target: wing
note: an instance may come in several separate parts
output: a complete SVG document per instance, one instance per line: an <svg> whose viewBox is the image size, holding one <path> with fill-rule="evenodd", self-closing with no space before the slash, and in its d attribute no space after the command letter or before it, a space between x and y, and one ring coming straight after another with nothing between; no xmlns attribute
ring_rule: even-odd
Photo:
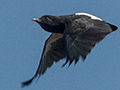
<svg viewBox="0 0 120 90"><path fill-rule="evenodd" d="M65 66L69 60L69 64L70 66L72 62L75 61L75 65L78 61L80 56L82 57L83 61L84 61L88 53L90 53L91 49L95 46L95 44L102 40L105 36L113 31L114 31L118 28L116 26L109 24L104 21L97 20L93 20L89 18L85 18L81 20L79 19L75 20L66 26L70 26L66 28L65 35L66 50L67 58L65 64L62 65Z"/></svg>
<svg viewBox="0 0 120 90"><path fill-rule="evenodd" d="M22 87L23 87L30 84L37 75L39 74L39 76L43 74L44 74L47 69L48 68L52 66L53 62L57 62L61 59L62 59L66 56L65 49L65 45L64 41L63 34L52 33L48 39L47 39L45 43L44 48L40 62L37 70L35 75L29 80L22 83Z"/></svg>

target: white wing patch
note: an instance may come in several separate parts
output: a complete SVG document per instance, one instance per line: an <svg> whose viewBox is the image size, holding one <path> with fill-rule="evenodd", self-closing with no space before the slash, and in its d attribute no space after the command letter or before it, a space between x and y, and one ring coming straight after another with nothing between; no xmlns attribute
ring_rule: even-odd
<svg viewBox="0 0 120 90"><path fill-rule="evenodd" d="M91 17L91 19L95 19L97 20L104 21L102 19L90 14L86 13L77 13L74 15L85 15Z"/></svg>

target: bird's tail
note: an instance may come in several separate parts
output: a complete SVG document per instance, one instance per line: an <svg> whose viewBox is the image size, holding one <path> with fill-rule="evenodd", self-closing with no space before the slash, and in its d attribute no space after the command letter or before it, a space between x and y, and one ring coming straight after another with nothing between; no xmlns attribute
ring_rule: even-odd
<svg viewBox="0 0 120 90"><path fill-rule="evenodd" d="M110 24L109 24L114 32L115 31L119 28L117 26Z"/></svg>

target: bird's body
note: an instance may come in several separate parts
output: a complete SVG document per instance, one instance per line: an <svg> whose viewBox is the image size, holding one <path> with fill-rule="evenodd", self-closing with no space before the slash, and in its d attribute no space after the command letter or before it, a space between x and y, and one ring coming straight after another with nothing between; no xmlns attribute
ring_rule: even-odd
<svg viewBox="0 0 120 90"><path fill-rule="evenodd" d="M53 16L47 15L43 16L40 18L35 18L31 20L33 20L40 24L41 27L45 30L52 33L48 39L46 40L41 58L40 63L36 72L36 73L33 78L27 81L22 83L23 86L28 85L31 83L34 78L38 75L40 76L40 75L44 74L48 67L52 67L50 66L54 63L52 62L57 62L62 59L66 57L66 62L62 65L65 66L69 61L69 65L71 65L72 62L75 61L75 65L78 61L80 56L81 58L82 56L82 60L86 60L85 59L88 53L90 53L90 52L95 45L97 43L102 40L105 36L114 31L117 30L117 27L113 25L108 23L97 17L87 13L76 13L76 14L60 16Z"/></svg>

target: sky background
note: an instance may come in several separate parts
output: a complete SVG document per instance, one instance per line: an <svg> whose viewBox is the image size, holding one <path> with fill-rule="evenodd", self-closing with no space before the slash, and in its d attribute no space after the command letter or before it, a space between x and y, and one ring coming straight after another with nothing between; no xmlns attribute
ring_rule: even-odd
<svg viewBox="0 0 120 90"><path fill-rule="evenodd" d="M35 73L37 69L39 62L40 57L42 52L44 43L47 38L50 34L42 29L36 22L31 21L32 18L40 17L43 15L65 15L72 14L80 12L86 12L92 14L101 18L106 21L119 27L120 25L120 0L1 0L0 3L0 90L120 90L120 29L110 34L103 40L93 48L91 52L87 57L84 63L80 60L74 67L73 63L68 69L67 67L61 68L66 59L60 61L60 62L56 63L49 69L47 71L44 75L40 77L40 78L36 83L36 78L31 85L25 88L21 88L21 82L30 79Z"/></svg>

